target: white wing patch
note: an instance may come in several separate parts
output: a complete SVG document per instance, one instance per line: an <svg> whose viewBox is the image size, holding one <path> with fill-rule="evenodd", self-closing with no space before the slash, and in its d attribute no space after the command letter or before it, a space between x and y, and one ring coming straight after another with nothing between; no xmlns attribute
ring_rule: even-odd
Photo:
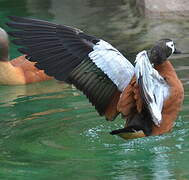
<svg viewBox="0 0 189 180"><path fill-rule="evenodd" d="M125 89L130 82L134 74L134 67L120 52L108 43L102 40L100 40L93 48L94 50L90 53L89 54L90 59L97 65L97 67L101 69L113 82L118 88L122 93L124 89Z"/></svg>
<svg viewBox="0 0 189 180"><path fill-rule="evenodd" d="M137 55L136 60L135 72L138 83L142 83L138 86L141 88L143 98L144 98L146 103L147 103L149 109L152 116L153 122L158 126L160 125L162 118L162 114L161 114L163 106L163 104L165 100L169 95L169 87L165 80L164 79L158 72L158 71L153 68L150 62L146 51L142 51Z"/></svg>

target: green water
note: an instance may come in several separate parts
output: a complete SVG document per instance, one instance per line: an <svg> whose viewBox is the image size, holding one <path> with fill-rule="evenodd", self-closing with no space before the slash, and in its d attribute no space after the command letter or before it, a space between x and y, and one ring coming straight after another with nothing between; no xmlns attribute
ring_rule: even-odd
<svg viewBox="0 0 189 180"><path fill-rule="evenodd" d="M170 180L176 179L181 180L189 179L189 68L189 63L188 58L180 56L181 57L173 57L172 61L185 87L185 101L181 112L178 118L173 132L160 136L125 141L117 137L109 135L108 132L123 125L123 121L119 118L115 121L111 123L98 116L94 109L83 95L73 87L55 82L56 80L23 86L0 86L0 179L5 180L37 180L56 179L93 180L100 179L131 180L159 180L163 179ZM134 0L98 0L94 1L90 0L65 0L61 1L51 0L21 0L17 1L5 0L0 0L0 26L8 30L4 23L7 21L7 15L15 15L31 17L36 17L70 25L74 25L84 30L89 33L102 38L110 42L119 49L129 58L133 60L135 54L139 51L152 45L154 41L164 37L173 39L177 42L177 46L184 51L189 51L189 20L154 20L146 19L140 15L134 5ZM19 55L15 46L11 44L11 57L15 57Z"/></svg>

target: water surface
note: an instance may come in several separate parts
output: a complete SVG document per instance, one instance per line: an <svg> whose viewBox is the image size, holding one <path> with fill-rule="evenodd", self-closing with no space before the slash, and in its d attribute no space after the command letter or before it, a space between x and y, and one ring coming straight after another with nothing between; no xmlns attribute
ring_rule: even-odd
<svg viewBox="0 0 189 180"><path fill-rule="evenodd" d="M189 75L189 62L187 57L178 56L180 57L172 57L172 61L176 69L179 76L184 84L185 92L185 101L181 112L178 118L173 132L160 136L151 137L126 141L114 136L109 135L109 131L123 126L123 122L119 116L114 122L106 122L103 117L99 117L95 110L89 103L87 99L77 90L74 87L58 83L55 80L22 86L0 86L0 179L7 180L14 179L12 180L73 179L83 180L88 179L112 179L119 180L124 179L139 180L145 180L152 179L157 180L164 179L168 180L179 179L189 179L189 149ZM139 13L132 0L128 1L124 0L98 0L94 1L90 0L76 0L72 1L68 0L59 1L53 0L21 0L17 1L5 0L0 0L0 26L8 30L4 23L8 20L7 15L14 15L46 19L58 23L75 26L82 29L86 32L102 38L113 44L117 48L128 58L133 61L137 52L145 48L149 48L155 41L161 38L171 38L175 40L179 48L187 52L189 49L189 40L188 36L189 28L189 20L169 20L146 19ZM19 55L15 46L11 43L11 57L15 57Z"/></svg>

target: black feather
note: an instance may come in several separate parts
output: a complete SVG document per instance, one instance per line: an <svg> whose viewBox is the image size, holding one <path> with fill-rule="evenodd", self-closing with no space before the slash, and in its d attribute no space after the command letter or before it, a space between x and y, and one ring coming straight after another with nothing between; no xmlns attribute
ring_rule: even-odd
<svg viewBox="0 0 189 180"><path fill-rule="evenodd" d="M54 31L55 29L55 27L45 25L35 24L24 23L10 22L5 23L10 27L17 29L24 30L35 30L35 31L39 30L43 30Z"/></svg>
<svg viewBox="0 0 189 180"><path fill-rule="evenodd" d="M114 95L117 90L117 88L109 78L91 61L84 60L86 61L83 61L81 65L80 65L70 74L69 81L71 82L88 97L89 101L94 105L96 109L99 113L100 115L104 115L105 111L111 100L113 95ZM93 87L89 84L87 82L91 79L93 79L92 83ZM103 95L101 95L102 93L103 91Z"/></svg>
<svg viewBox="0 0 189 180"><path fill-rule="evenodd" d="M20 46L24 46L28 47L39 46L42 44L42 45L44 44L55 45L57 43L58 39L56 38L47 38L45 39L16 39L12 40L13 43Z"/></svg>
<svg viewBox="0 0 189 180"><path fill-rule="evenodd" d="M8 34L14 37L21 38L25 38L30 39L44 37L42 36L46 37L48 34L48 37L51 36L55 37L53 36L55 36L55 32L51 31L53 32L46 31L42 31L38 32L38 30L36 33L32 31L16 31L12 32L8 32L10 33Z"/></svg>
<svg viewBox="0 0 189 180"><path fill-rule="evenodd" d="M10 20L22 23L31 23L40 24L52 26L57 26L57 24L42 20L29 18L25 18L16 16L8 16L8 17Z"/></svg>
<svg viewBox="0 0 189 180"><path fill-rule="evenodd" d="M23 47L24 48L19 48L19 51L27 55L28 60L36 62L36 67L44 70L46 74L53 76L58 80L65 81L69 83L73 84L80 90L88 97L90 102L95 106L100 115L104 115L105 112L110 102L112 97L118 90L116 86L101 69L100 69L89 59L88 54L92 51L95 44L100 40L95 37L88 35L77 29L67 26L63 25L59 25L45 21L41 20L31 19L11 16L12 17L8 17L13 21L6 24L7 25L18 30L8 33L12 36L16 38L13 42L14 43Z"/></svg>

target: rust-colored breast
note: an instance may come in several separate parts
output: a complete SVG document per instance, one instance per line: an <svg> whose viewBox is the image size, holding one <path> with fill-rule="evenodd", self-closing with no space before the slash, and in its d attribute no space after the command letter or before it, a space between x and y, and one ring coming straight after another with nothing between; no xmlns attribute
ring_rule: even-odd
<svg viewBox="0 0 189 180"><path fill-rule="evenodd" d="M183 86L176 73L173 67L169 61L165 61L164 63L154 68L160 73L161 76L165 78L170 87L170 95L167 100L165 100L162 111L162 120L160 126L160 127L153 125L152 130L152 135L159 135L170 131L173 127L178 114L181 108L184 96L184 91ZM136 82L136 78L134 77L131 82L121 95L117 107L118 111L122 113L127 118L131 118L137 113L142 111L143 102L142 101L142 97L141 99L139 88ZM127 122L126 125L127 127Z"/></svg>
<svg viewBox="0 0 189 180"><path fill-rule="evenodd" d="M26 84L29 83L44 81L48 80L53 79L53 78L45 74L43 70L41 70L37 69L34 65L36 64L33 62L31 62L26 59L25 56L21 56L19 57L14 59L10 61L12 65L16 67L16 68L20 68L22 70L25 77L25 80Z"/></svg>
<svg viewBox="0 0 189 180"><path fill-rule="evenodd" d="M139 88L137 84L136 79L134 76L133 78L129 85L125 89L121 95L120 99L117 106L118 111L122 113L124 116L129 117L136 113L137 112L141 112L142 108L142 100L140 95Z"/></svg>
<svg viewBox="0 0 189 180"><path fill-rule="evenodd" d="M184 95L184 91L183 86L176 73L173 67L169 61L165 61L165 62L157 67L156 68L161 75L161 76L165 78L170 87L170 95L166 101L164 103L162 113L162 121L160 125L160 127L154 126L156 125L153 126L152 135L157 135L162 134L168 132L173 129L174 123L181 108L183 101Z"/></svg>

